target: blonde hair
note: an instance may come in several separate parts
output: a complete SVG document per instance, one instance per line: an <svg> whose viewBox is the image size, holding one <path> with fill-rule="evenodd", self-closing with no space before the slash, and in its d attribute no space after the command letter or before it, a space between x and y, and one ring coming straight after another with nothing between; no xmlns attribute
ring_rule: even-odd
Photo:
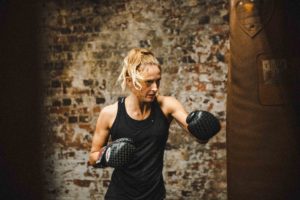
<svg viewBox="0 0 300 200"><path fill-rule="evenodd" d="M123 63L123 67L118 79L121 83L121 86L124 91L126 88L126 78L130 77L132 80L134 87L139 90L141 89L141 82L143 78L140 73L140 68L138 68L142 65L149 64L158 66L160 70L161 70L159 62L151 51L147 49L143 48L135 48L131 50L130 50L127 55L124 59Z"/></svg>

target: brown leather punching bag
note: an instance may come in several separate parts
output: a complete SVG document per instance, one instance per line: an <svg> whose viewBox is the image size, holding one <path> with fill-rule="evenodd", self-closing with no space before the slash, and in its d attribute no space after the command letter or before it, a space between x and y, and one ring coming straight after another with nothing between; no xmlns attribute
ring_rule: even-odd
<svg viewBox="0 0 300 200"><path fill-rule="evenodd" d="M300 38L299 23L297 17L300 11L299 1L269 0L230 0L230 51L231 55L228 74L227 124L227 166L228 200L292 200L300 199L300 123L299 119L300 89Z"/></svg>

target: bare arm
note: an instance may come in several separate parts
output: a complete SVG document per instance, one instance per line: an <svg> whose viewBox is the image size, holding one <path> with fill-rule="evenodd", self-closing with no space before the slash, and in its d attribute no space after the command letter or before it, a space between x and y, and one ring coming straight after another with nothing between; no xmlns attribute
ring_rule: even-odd
<svg viewBox="0 0 300 200"><path fill-rule="evenodd" d="M175 98L173 97L162 97L162 108L168 115L172 115L170 116L175 119L178 124L189 133L191 132L188 129L188 125L186 121L188 114L181 103ZM207 140L201 140L197 138L194 138L200 143L207 143Z"/></svg>
<svg viewBox="0 0 300 200"><path fill-rule="evenodd" d="M170 96L166 96L164 97L160 97L159 100L161 103L162 109L166 115L170 115L173 119L175 119L178 124L188 132L186 120L188 114L182 105L176 98Z"/></svg>
<svg viewBox="0 0 300 200"><path fill-rule="evenodd" d="M99 154L101 150L106 144L108 141L109 137L109 133L112 123L113 122L116 115L116 104L105 107L105 108L100 112L96 125L95 133L94 133L92 141L92 145L89 157L89 164L94 166L96 162L99 157Z"/></svg>

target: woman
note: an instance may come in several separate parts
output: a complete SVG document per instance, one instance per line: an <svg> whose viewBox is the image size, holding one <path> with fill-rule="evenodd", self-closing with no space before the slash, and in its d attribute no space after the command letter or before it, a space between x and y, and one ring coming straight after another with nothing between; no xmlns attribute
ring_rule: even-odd
<svg viewBox="0 0 300 200"><path fill-rule="evenodd" d="M188 131L188 125L186 121L188 115L180 102L173 97L169 96L162 96L158 94L161 77L161 66L151 51L141 48L136 48L131 50L125 58L123 68L119 78L123 90L128 89L130 94L127 97L121 98L115 103L107 106L103 108L97 121L96 128L92 143L92 147L89 161L91 165L95 165L102 148L107 144L109 137L114 141L120 138L129 138L133 140L136 147L135 155L129 164L125 167L118 168L114 169L109 187L105 196L106 200L161 200L165 198L165 189L162 172L163 168L163 161L165 145L168 138L168 132L171 121L175 119L182 127Z"/></svg>

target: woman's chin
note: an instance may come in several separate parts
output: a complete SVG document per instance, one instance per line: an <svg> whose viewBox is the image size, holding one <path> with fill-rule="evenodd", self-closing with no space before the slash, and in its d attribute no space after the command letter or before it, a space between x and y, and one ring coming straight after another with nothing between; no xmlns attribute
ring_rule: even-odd
<svg viewBox="0 0 300 200"><path fill-rule="evenodd" d="M154 101L156 96L154 95L147 95L145 99L146 102L153 102Z"/></svg>

